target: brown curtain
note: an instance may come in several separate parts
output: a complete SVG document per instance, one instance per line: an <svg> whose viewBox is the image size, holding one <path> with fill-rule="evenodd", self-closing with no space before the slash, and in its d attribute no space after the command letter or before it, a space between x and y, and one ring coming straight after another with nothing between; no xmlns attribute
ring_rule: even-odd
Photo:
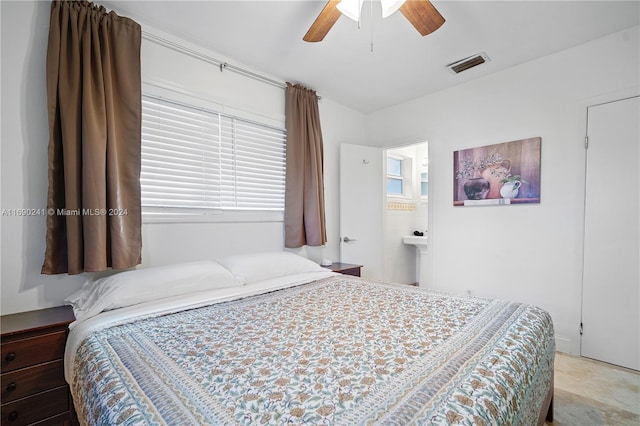
<svg viewBox="0 0 640 426"><path fill-rule="evenodd" d="M287 84L286 115L287 145L286 150L286 181L284 221L285 227L285 246L289 248L296 248L304 245L315 246L323 245L327 242L326 235L324 189L323 166L323 145L318 106L318 98L315 92L298 85Z"/></svg>
<svg viewBox="0 0 640 426"><path fill-rule="evenodd" d="M42 274L66 273L75 274L85 271L101 271L108 267L129 268L141 263L140 147L141 143L141 76L140 59L141 29L138 23L86 1L53 1L51 5L50 27L46 67L49 127L49 179L46 248Z"/></svg>

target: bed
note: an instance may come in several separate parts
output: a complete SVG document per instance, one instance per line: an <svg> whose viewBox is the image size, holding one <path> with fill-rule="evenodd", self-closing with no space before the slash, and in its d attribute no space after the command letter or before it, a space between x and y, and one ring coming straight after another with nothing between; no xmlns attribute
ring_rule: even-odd
<svg viewBox="0 0 640 426"><path fill-rule="evenodd" d="M386 425L426 424L441 425L539 425L552 416L554 341L552 320L545 311L525 304L436 293L405 285L376 282L331 272L302 257L286 252L222 258L212 261L133 271L91 282L69 298L78 319L71 326L65 354L65 374L81 424L251 425L255 424Z"/></svg>

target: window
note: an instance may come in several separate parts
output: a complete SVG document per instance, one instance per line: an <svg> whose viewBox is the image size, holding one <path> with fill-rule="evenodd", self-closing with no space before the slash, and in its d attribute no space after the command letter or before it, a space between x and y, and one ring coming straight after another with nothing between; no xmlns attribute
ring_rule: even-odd
<svg viewBox="0 0 640 426"><path fill-rule="evenodd" d="M421 196L424 198L428 197L428 172L424 172L420 174L421 180Z"/></svg>
<svg viewBox="0 0 640 426"><path fill-rule="evenodd" d="M142 158L141 181L143 215L169 215L188 216L221 214L225 211L284 211L285 171L285 151L286 135L284 130L216 112L144 94L142 101Z"/></svg>
<svg viewBox="0 0 640 426"><path fill-rule="evenodd" d="M402 163L402 159L397 158L388 156L387 159L387 194L389 195L402 196L404 193L403 170Z"/></svg>

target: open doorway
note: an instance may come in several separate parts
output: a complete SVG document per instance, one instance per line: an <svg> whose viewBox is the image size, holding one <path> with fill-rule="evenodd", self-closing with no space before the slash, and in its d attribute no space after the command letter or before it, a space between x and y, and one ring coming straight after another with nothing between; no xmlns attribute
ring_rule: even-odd
<svg viewBox="0 0 640 426"><path fill-rule="evenodd" d="M412 235L416 232L428 236L429 210L429 170L428 141L386 149L384 155L384 172L386 176L383 189L384 203L383 220L384 224L383 247L383 262L384 280L408 284L416 284L425 273L426 264L425 259L420 256L415 246L403 243L403 237ZM426 287L426 282L420 284Z"/></svg>

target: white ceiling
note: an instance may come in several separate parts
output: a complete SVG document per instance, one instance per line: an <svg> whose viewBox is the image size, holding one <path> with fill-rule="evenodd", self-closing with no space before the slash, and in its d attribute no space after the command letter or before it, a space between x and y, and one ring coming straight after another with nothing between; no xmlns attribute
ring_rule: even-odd
<svg viewBox="0 0 640 426"><path fill-rule="evenodd" d="M383 20L380 16L379 1L365 1L361 29L354 21L342 16L321 43L306 43L301 39L324 5L325 1L294 0L287 1L101 1L107 8L224 55L282 81L298 82L316 90L319 94L351 108L366 113L422 96L640 24L640 1L432 1L446 20L445 24L433 34L422 37L399 12ZM446 64L485 51L491 61L456 76L446 68ZM370 16L372 6L374 15L373 21ZM370 47L372 36L374 52Z"/></svg>

